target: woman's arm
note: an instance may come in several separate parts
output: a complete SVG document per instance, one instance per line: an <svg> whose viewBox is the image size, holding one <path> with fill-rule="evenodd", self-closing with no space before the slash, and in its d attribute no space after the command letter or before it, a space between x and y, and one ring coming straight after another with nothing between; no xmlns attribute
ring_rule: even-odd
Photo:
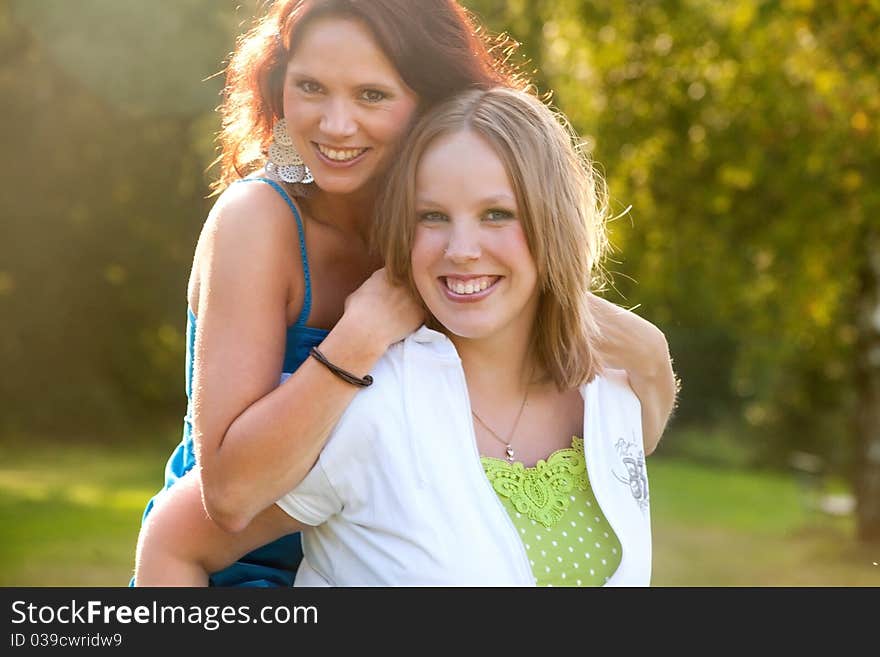
<svg viewBox="0 0 880 657"><path fill-rule="evenodd" d="M283 385L278 385L285 348L288 304L300 307L305 292L295 223L282 199L268 186L255 183L232 186L207 222L197 250L191 299L196 298L198 322L193 393L195 439L206 510L219 525L229 531L240 531L260 512L297 485L314 464L330 431L359 389L337 378L316 360L309 358ZM421 311L408 293L387 283L383 272L377 272L349 299L344 315L321 345L322 352L340 367L362 375L370 370L389 345L413 331L422 322ZM290 290L291 268L295 268L297 284Z"/></svg>
<svg viewBox="0 0 880 657"><path fill-rule="evenodd" d="M674 373L666 339L658 328L643 318L595 295L591 295L591 309L600 329L599 350L605 366L627 371L630 384L641 403L645 455L654 452L674 408L678 389L678 382Z"/></svg>
<svg viewBox="0 0 880 657"><path fill-rule="evenodd" d="M141 528L137 547L135 577L135 586L207 586L209 573L218 571L230 565L243 555L258 547L287 534L301 530L304 526L274 505L257 515L245 529L236 533L226 532L208 517L203 507L198 469L194 469L163 494Z"/></svg>

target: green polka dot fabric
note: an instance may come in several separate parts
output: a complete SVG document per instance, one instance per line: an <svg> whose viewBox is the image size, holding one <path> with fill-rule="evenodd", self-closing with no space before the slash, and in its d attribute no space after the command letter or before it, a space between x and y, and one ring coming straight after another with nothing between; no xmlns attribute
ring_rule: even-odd
<svg viewBox="0 0 880 657"><path fill-rule="evenodd" d="M621 545L600 508L591 489L586 470L583 439L573 436L571 448L560 449L528 469L521 463L511 464L504 460L488 457L481 458L484 470L518 531L527 553L538 586L602 586L619 566L621 559Z"/></svg>

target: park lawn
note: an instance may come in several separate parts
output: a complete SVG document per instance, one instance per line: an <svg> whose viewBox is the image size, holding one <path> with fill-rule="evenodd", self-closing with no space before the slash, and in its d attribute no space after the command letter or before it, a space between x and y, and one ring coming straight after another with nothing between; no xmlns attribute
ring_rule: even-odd
<svg viewBox="0 0 880 657"><path fill-rule="evenodd" d="M855 520L853 516L833 517L818 510L807 501L815 498L815 492L807 492L792 475L719 469L655 456L648 459L652 499L652 520L654 539L654 586L880 586L880 545L864 546L855 541Z"/></svg>
<svg viewBox="0 0 880 657"><path fill-rule="evenodd" d="M796 480L786 475L715 469L681 461L669 460L660 455L649 458L654 536L654 586L880 586L880 549L860 546L853 540L853 518L833 518L807 508ZM173 444L125 447L42 444L30 446L0 445L0 586L124 586L130 577L135 543L144 504L161 484L163 465Z"/></svg>
<svg viewBox="0 0 880 657"><path fill-rule="evenodd" d="M126 448L102 446L39 444L29 447L0 446L0 586L113 586L127 584L133 565L133 555L142 512L146 502L162 484L164 462L173 444L163 446Z"/></svg>

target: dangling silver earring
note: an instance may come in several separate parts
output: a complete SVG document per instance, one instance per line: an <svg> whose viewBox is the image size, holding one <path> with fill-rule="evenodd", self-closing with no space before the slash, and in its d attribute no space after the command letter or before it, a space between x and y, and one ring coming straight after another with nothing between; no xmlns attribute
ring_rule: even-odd
<svg viewBox="0 0 880 657"><path fill-rule="evenodd" d="M295 149L286 127L286 121L283 117L277 121L273 129L273 140L269 146L268 153L268 158L265 168L267 174L274 179L290 183L299 183L306 184L314 182L314 178L300 155Z"/></svg>

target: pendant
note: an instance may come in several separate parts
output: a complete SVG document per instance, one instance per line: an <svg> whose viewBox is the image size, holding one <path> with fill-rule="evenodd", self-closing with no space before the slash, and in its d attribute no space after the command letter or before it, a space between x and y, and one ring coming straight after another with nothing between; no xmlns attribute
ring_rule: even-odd
<svg viewBox="0 0 880 657"><path fill-rule="evenodd" d="M506 448L507 460L511 465L514 461L514 451L511 444L507 444Z"/></svg>

